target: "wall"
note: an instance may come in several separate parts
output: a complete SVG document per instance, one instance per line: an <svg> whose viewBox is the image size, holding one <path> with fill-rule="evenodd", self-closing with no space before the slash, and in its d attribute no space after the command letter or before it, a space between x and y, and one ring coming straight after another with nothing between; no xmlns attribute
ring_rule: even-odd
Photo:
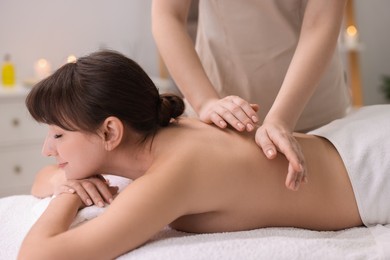
<svg viewBox="0 0 390 260"><path fill-rule="evenodd" d="M385 98L379 87L381 83L381 76L385 74L390 76L390 18L389 14L390 8L390 0L355 0L356 21L358 26L361 41L363 45L363 49L360 54L361 73L363 88L363 102L367 105L389 102Z"/></svg>
<svg viewBox="0 0 390 260"><path fill-rule="evenodd" d="M156 76L158 71L157 51L151 34L150 16L151 0L10 0L0 0L0 58L6 53L11 53L17 68L19 80L33 75L33 63L42 56L52 63L54 69L61 65L69 54L83 55L103 47L107 47L120 51L139 62L149 74ZM389 31L390 19L388 13L390 9L390 0L355 0L356 18L361 40L365 48L360 54L364 104L373 104L387 102L379 88L381 75L390 73L390 35Z"/></svg>
<svg viewBox="0 0 390 260"><path fill-rule="evenodd" d="M136 60L150 75L157 75L157 52L151 33L151 24L150 20L151 0L32 0L0 0L0 58L6 53L10 53L17 69L17 77L19 81L34 75L34 63L40 58L46 58L52 65L53 70L57 68L66 61L67 56L71 54L78 56L84 55L103 47L117 50Z"/></svg>

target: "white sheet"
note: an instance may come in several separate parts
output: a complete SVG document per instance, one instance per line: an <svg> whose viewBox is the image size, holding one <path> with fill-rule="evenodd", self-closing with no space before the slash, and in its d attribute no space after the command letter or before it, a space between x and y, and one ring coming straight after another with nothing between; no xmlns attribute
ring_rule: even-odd
<svg viewBox="0 0 390 260"><path fill-rule="evenodd" d="M180 232L167 228L159 232L156 236L143 246L118 258L122 260L133 259L168 259L172 260L183 259L189 260L195 259L302 259L390 259L390 226L377 226L370 228L360 227L334 232L321 232L290 228L269 228L238 232L207 234L191 234ZM0 199L0 259L16 259L19 246L29 229L49 203L50 198L41 200L27 195L20 195ZM79 212L74 224L82 222L95 217L104 210L97 207L88 207Z"/></svg>

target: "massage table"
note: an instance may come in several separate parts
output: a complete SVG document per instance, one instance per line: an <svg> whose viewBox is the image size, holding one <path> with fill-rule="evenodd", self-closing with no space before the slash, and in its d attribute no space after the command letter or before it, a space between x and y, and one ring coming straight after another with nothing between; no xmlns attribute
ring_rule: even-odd
<svg viewBox="0 0 390 260"><path fill-rule="evenodd" d="M264 228L247 231L203 234L194 234L177 231L167 227L160 231L155 236L142 246L117 258L122 260L133 259L140 259L144 260L153 259L185 260L214 259L287 259L291 260L298 259L333 259L376 259L390 259L390 226L377 225L372 227L359 227L333 232L321 232L295 228ZM0 260L16 259L19 248L29 229L42 213L50 202L51 198L39 199L30 195L17 195L0 199ZM77 226L101 214L106 209L92 206L80 210L72 225ZM114 176L108 177L112 185L119 186L120 191L131 182L126 179Z"/></svg>

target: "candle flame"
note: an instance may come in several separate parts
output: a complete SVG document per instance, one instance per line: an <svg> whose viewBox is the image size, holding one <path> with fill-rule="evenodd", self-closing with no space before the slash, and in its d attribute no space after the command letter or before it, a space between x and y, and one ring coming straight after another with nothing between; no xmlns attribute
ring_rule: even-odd
<svg viewBox="0 0 390 260"><path fill-rule="evenodd" d="M67 63L75 63L77 60L76 56L74 55L69 55L67 58Z"/></svg>
<svg viewBox="0 0 390 260"><path fill-rule="evenodd" d="M351 25L347 27L346 31L349 36L353 36L357 35L358 32L356 27L353 25Z"/></svg>
<svg viewBox="0 0 390 260"><path fill-rule="evenodd" d="M48 66L48 61L45 59L39 59L37 63L40 68L44 68Z"/></svg>

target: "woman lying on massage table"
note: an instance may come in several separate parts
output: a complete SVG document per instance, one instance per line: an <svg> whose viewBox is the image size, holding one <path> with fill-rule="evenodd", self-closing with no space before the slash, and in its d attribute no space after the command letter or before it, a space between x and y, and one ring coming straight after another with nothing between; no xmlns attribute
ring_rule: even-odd
<svg viewBox="0 0 390 260"><path fill-rule="evenodd" d="M388 105L363 109L354 115L372 113L379 116L370 116L362 121L346 118L318 130L318 135L330 133L328 139L334 138L337 142L333 144L324 138L313 135L297 134L296 138L306 159L309 180L296 191L291 191L284 186L288 161L281 155L269 161L254 141L254 133L242 133L229 129L222 130L194 119L179 117L185 108L180 97L169 95L159 95L158 90L146 74L136 63L120 54L104 50L82 58L76 62L67 64L33 88L26 101L30 113L37 121L48 124L49 131L44 144L43 154L57 158L58 166L67 178L64 183L51 186L49 176L40 179L36 187L58 194L32 228L26 237L19 252L19 259L112 259L141 245L167 225L188 232L215 232L247 230L265 227L294 227L318 230L336 230L365 225L390 223L389 210L384 207L387 201L384 189L389 190L389 180L383 175L390 159L378 158L379 166L367 161L361 165L362 157L354 158L354 153L367 151L372 132L365 133L361 126L370 125L375 131L375 138L382 140L375 147L387 147L386 153L389 158L389 147L383 137L390 131ZM119 194L101 216L75 228L68 229L78 210L91 202L83 202L77 192L62 192L63 187L72 189L76 179L84 179L106 173L127 177L135 180ZM99 183L95 188L107 201L109 197ZM351 147L352 152L340 155L337 150L346 148L344 144ZM296 176L295 180L286 180L299 184L304 176ZM340 131L343 135L342 139L337 136ZM361 141L360 132L366 138Z"/></svg>

